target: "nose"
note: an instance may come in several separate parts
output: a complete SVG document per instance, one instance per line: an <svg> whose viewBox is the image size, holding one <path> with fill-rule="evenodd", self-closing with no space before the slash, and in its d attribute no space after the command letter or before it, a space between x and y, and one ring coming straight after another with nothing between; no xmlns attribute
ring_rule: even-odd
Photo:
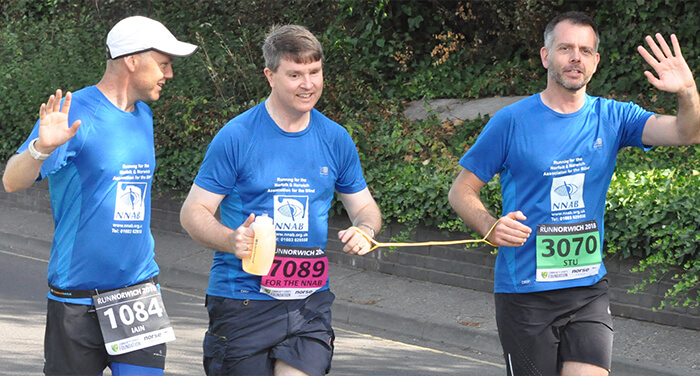
<svg viewBox="0 0 700 376"><path fill-rule="evenodd" d="M572 50L570 59L572 62L576 62L581 60L581 52L579 48L573 48L572 47L571 52Z"/></svg>
<svg viewBox="0 0 700 376"><path fill-rule="evenodd" d="M310 75L306 74L304 74L302 80L302 87L305 88L311 88L313 85Z"/></svg>

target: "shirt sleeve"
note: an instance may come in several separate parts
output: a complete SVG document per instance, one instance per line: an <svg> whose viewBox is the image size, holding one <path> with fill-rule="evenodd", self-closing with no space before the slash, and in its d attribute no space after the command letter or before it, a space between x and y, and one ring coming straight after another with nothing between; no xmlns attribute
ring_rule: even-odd
<svg viewBox="0 0 700 376"><path fill-rule="evenodd" d="M496 113L489 121L481 132L473 146L469 148L458 164L475 174L481 180L488 183L495 175L503 170L507 155L509 141L508 136L512 131L513 122L509 109L505 108Z"/></svg>

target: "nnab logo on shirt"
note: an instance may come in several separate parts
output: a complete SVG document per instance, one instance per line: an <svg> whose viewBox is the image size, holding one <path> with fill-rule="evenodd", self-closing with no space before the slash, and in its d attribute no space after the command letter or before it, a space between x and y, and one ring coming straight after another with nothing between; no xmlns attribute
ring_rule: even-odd
<svg viewBox="0 0 700 376"><path fill-rule="evenodd" d="M577 209L581 209L585 207L583 199L583 190L585 173L553 178L550 196L552 212L559 211Z"/></svg>
<svg viewBox="0 0 700 376"><path fill-rule="evenodd" d="M145 203L147 187L147 182L118 182L117 191L114 220L121 221L143 221L145 214Z"/></svg>
<svg viewBox="0 0 700 376"><path fill-rule="evenodd" d="M277 231L308 231L308 212L309 196L285 195L276 195L274 198L275 226Z"/></svg>

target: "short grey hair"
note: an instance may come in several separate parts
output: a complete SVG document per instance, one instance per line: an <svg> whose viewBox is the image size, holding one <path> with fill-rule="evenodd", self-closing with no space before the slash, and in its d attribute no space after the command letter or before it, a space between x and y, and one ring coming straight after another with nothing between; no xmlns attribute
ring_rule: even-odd
<svg viewBox="0 0 700 376"><path fill-rule="evenodd" d="M552 19L547 25L544 32L544 44L547 49L551 49L554 38L554 29L561 21L567 21L575 25L586 26L590 26L593 30L595 34L595 51L598 51L599 43L599 31L597 26L590 16L582 12L576 11L571 11L559 15Z"/></svg>
<svg viewBox="0 0 700 376"><path fill-rule="evenodd" d="M262 49L266 67L274 72L279 66L282 59L290 60L301 64L306 63L310 63L323 60L323 52L321 44L317 39L309 30L302 26L296 25L274 25L267 34Z"/></svg>

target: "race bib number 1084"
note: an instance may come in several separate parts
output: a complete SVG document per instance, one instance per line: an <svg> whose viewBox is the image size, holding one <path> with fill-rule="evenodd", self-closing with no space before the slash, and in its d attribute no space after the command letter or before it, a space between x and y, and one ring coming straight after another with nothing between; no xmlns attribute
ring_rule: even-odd
<svg viewBox="0 0 700 376"><path fill-rule="evenodd" d="M164 307L160 292L154 282L150 282L107 292L93 297L93 298L107 352L111 355L118 355L175 340L174 332Z"/></svg>

